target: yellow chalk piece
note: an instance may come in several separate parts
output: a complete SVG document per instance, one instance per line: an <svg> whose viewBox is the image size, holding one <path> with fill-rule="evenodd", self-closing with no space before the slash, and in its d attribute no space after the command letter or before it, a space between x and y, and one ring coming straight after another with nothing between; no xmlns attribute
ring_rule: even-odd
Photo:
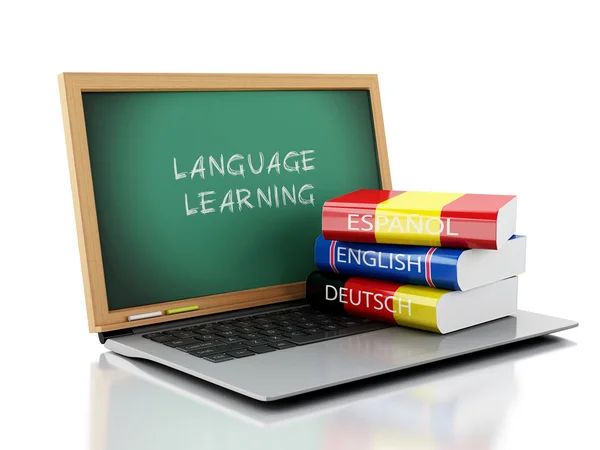
<svg viewBox="0 0 600 450"><path fill-rule="evenodd" d="M197 310L200 308L196 305L192 306L178 308L175 308L166 310L166 314L168 315L186 312Z"/></svg>
<svg viewBox="0 0 600 450"><path fill-rule="evenodd" d="M465 194L423 192L407 191L383 202L376 207L375 228L375 237L378 242L394 244L429 246L440 247L440 235L443 225L440 219L442 208Z"/></svg>
<svg viewBox="0 0 600 450"><path fill-rule="evenodd" d="M439 329L437 325L437 304L441 297L451 291L422 286L404 285L397 289L394 295L394 319L400 325L426 330L439 333Z"/></svg>

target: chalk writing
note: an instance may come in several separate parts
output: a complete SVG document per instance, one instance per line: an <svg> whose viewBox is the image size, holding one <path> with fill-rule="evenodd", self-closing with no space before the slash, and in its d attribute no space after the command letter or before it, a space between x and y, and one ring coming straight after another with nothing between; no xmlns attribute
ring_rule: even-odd
<svg viewBox="0 0 600 450"><path fill-rule="evenodd" d="M284 154L277 151L267 159L262 151L255 155L235 154L227 158L222 155L200 155L193 161L185 165L174 156L173 160L174 181L193 183L213 177L239 177L243 179L263 173L274 176L287 172L301 174L315 170L316 153L312 148L298 151L290 151ZM257 208L278 208L288 206L315 206L314 186L309 183L298 185L294 183L290 185L274 184L250 190L242 187L233 188L224 193L218 193L214 191L203 191L193 194L184 193L184 212L188 216L228 212L232 213Z"/></svg>

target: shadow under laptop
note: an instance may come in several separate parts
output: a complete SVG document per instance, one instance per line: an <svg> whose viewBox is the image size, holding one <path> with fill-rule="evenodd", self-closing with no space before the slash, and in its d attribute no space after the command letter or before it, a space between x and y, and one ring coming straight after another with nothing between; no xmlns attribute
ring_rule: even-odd
<svg viewBox="0 0 600 450"><path fill-rule="evenodd" d="M95 449L227 449L336 449L443 448L491 448L518 391L515 362L541 353L559 350L576 344L561 338L546 336L488 351L472 354L326 390L272 403L261 403L160 365L146 361L126 358L113 353L103 353L98 363L91 366L91 389L92 401L90 446Z"/></svg>

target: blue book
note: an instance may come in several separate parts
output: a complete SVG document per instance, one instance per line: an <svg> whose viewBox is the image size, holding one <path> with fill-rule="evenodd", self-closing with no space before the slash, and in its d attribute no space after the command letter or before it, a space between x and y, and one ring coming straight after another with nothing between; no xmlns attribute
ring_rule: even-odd
<svg viewBox="0 0 600 450"><path fill-rule="evenodd" d="M317 238L315 246L315 263L319 270L349 275L394 281L405 284L429 286L441 289L465 291L523 273L525 269L526 251L526 236L513 235L499 250L481 249L463 249L350 242L327 240L322 235Z"/></svg>

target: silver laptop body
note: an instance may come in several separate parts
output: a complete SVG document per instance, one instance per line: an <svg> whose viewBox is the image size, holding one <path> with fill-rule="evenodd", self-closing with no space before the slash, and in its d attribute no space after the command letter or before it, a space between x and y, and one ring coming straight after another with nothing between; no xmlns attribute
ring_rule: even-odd
<svg viewBox="0 0 600 450"><path fill-rule="evenodd" d="M217 364L147 339L141 336L153 331L185 327L194 324L260 314L267 311L296 309L304 304L296 301L276 307L265 307L205 317L201 320L180 321L166 325L132 329L129 335L110 337L103 343L108 349L125 356L150 360L261 401L271 401L446 359L545 335L577 326L577 322L519 310L515 315L446 335L441 335L400 327L393 327L290 348L246 358L229 360Z"/></svg>

